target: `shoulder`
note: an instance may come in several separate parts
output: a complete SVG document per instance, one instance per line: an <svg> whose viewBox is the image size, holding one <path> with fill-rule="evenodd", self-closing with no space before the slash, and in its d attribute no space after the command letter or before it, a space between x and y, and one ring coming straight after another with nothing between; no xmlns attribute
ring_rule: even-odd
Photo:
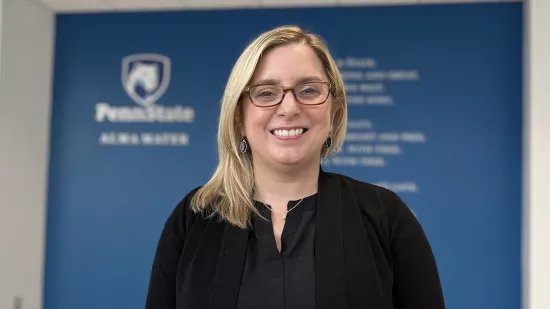
<svg viewBox="0 0 550 309"><path fill-rule="evenodd" d="M403 217L410 218L414 216L409 208L397 193L386 188L359 180L348 176L336 173L326 173L331 177L337 180L336 182L341 188L341 193L349 198L353 198L362 211L378 217L382 216L390 222L395 221Z"/></svg>
<svg viewBox="0 0 550 309"><path fill-rule="evenodd" d="M167 221L178 225L182 232L187 231L198 215L192 211L191 206L191 202L196 193L203 187L201 186L197 186L186 193L180 200L173 209Z"/></svg>
<svg viewBox="0 0 550 309"><path fill-rule="evenodd" d="M174 210L179 212L183 214L185 214L190 211L191 201L195 195L201 188L203 186L198 186L186 192L177 204Z"/></svg>
<svg viewBox="0 0 550 309"><path fill-rule="evenodd" d="M409 207L398 194L386 188L365 182L344 175L332 173L330 177L339 180L332 183L339 186L343 200L350 201L359 208L364 221L365 225L369 225L377 231L378 235L384 239L393 247L403 244L403 240L424 241L426 237L419 221ZM351 207L345 203L344 207Z"/></svg>

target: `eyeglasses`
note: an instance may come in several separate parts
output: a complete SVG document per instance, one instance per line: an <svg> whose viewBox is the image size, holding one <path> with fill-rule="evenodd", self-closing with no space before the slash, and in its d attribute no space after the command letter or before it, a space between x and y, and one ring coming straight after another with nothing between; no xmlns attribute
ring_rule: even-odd
<svg viewBox="0 0 550 309"><path fill-rule="evenodd" d="M244 90L248 95L253 104L259 107L271 107L282 103L284 97L288 91L292 92L297 102L304 105L319 105L326 102L331 92L332 87L330 82L320 81L315 81L287 87L273 84L260 84L246 87Z"/></svg>

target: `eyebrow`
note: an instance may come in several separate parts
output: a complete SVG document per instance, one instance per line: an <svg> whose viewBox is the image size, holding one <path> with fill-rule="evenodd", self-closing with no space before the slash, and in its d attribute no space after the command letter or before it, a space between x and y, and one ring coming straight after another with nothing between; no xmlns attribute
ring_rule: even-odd
<svg viewBox="0 0 550 309"><path fill-rule="evenodd" d="M311 82L317 82L322 81L324 80L316 76L305 76L307 77L302 77L298 79L297 79L295 84L299 84ZM269 79L262 79L255 82L251 85L272 84L281 84L281 80L277 79L267 78Z"/></svg>

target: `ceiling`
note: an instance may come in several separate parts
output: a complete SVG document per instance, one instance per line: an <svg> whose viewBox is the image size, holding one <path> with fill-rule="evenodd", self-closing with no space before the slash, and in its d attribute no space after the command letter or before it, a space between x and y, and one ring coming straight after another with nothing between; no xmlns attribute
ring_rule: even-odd
<svg viewBox="0 0 550 309"><path fill-rule="evenodd" d="M522 0L31 0L42 4L57 12L88 12L129 11L164 10L205 9L223 9L256 8L293 7L332 6L359 5L384 5L423 4L446 3L470 3L493 2L517 2Z"/></svg>

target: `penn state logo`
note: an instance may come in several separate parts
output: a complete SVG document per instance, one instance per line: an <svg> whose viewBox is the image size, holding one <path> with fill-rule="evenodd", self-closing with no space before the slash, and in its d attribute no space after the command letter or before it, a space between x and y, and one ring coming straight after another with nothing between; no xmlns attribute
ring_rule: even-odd
<svg viewBox="0 0 550 309"><path fill-rule="evenodd" d="M138 104L144 107L151 107L164 94L168 87L170 80L170 69L171 63L169 58L165 56L157 54L134 54L124 58L122 64L122 84L127 94Z"/></svg>

